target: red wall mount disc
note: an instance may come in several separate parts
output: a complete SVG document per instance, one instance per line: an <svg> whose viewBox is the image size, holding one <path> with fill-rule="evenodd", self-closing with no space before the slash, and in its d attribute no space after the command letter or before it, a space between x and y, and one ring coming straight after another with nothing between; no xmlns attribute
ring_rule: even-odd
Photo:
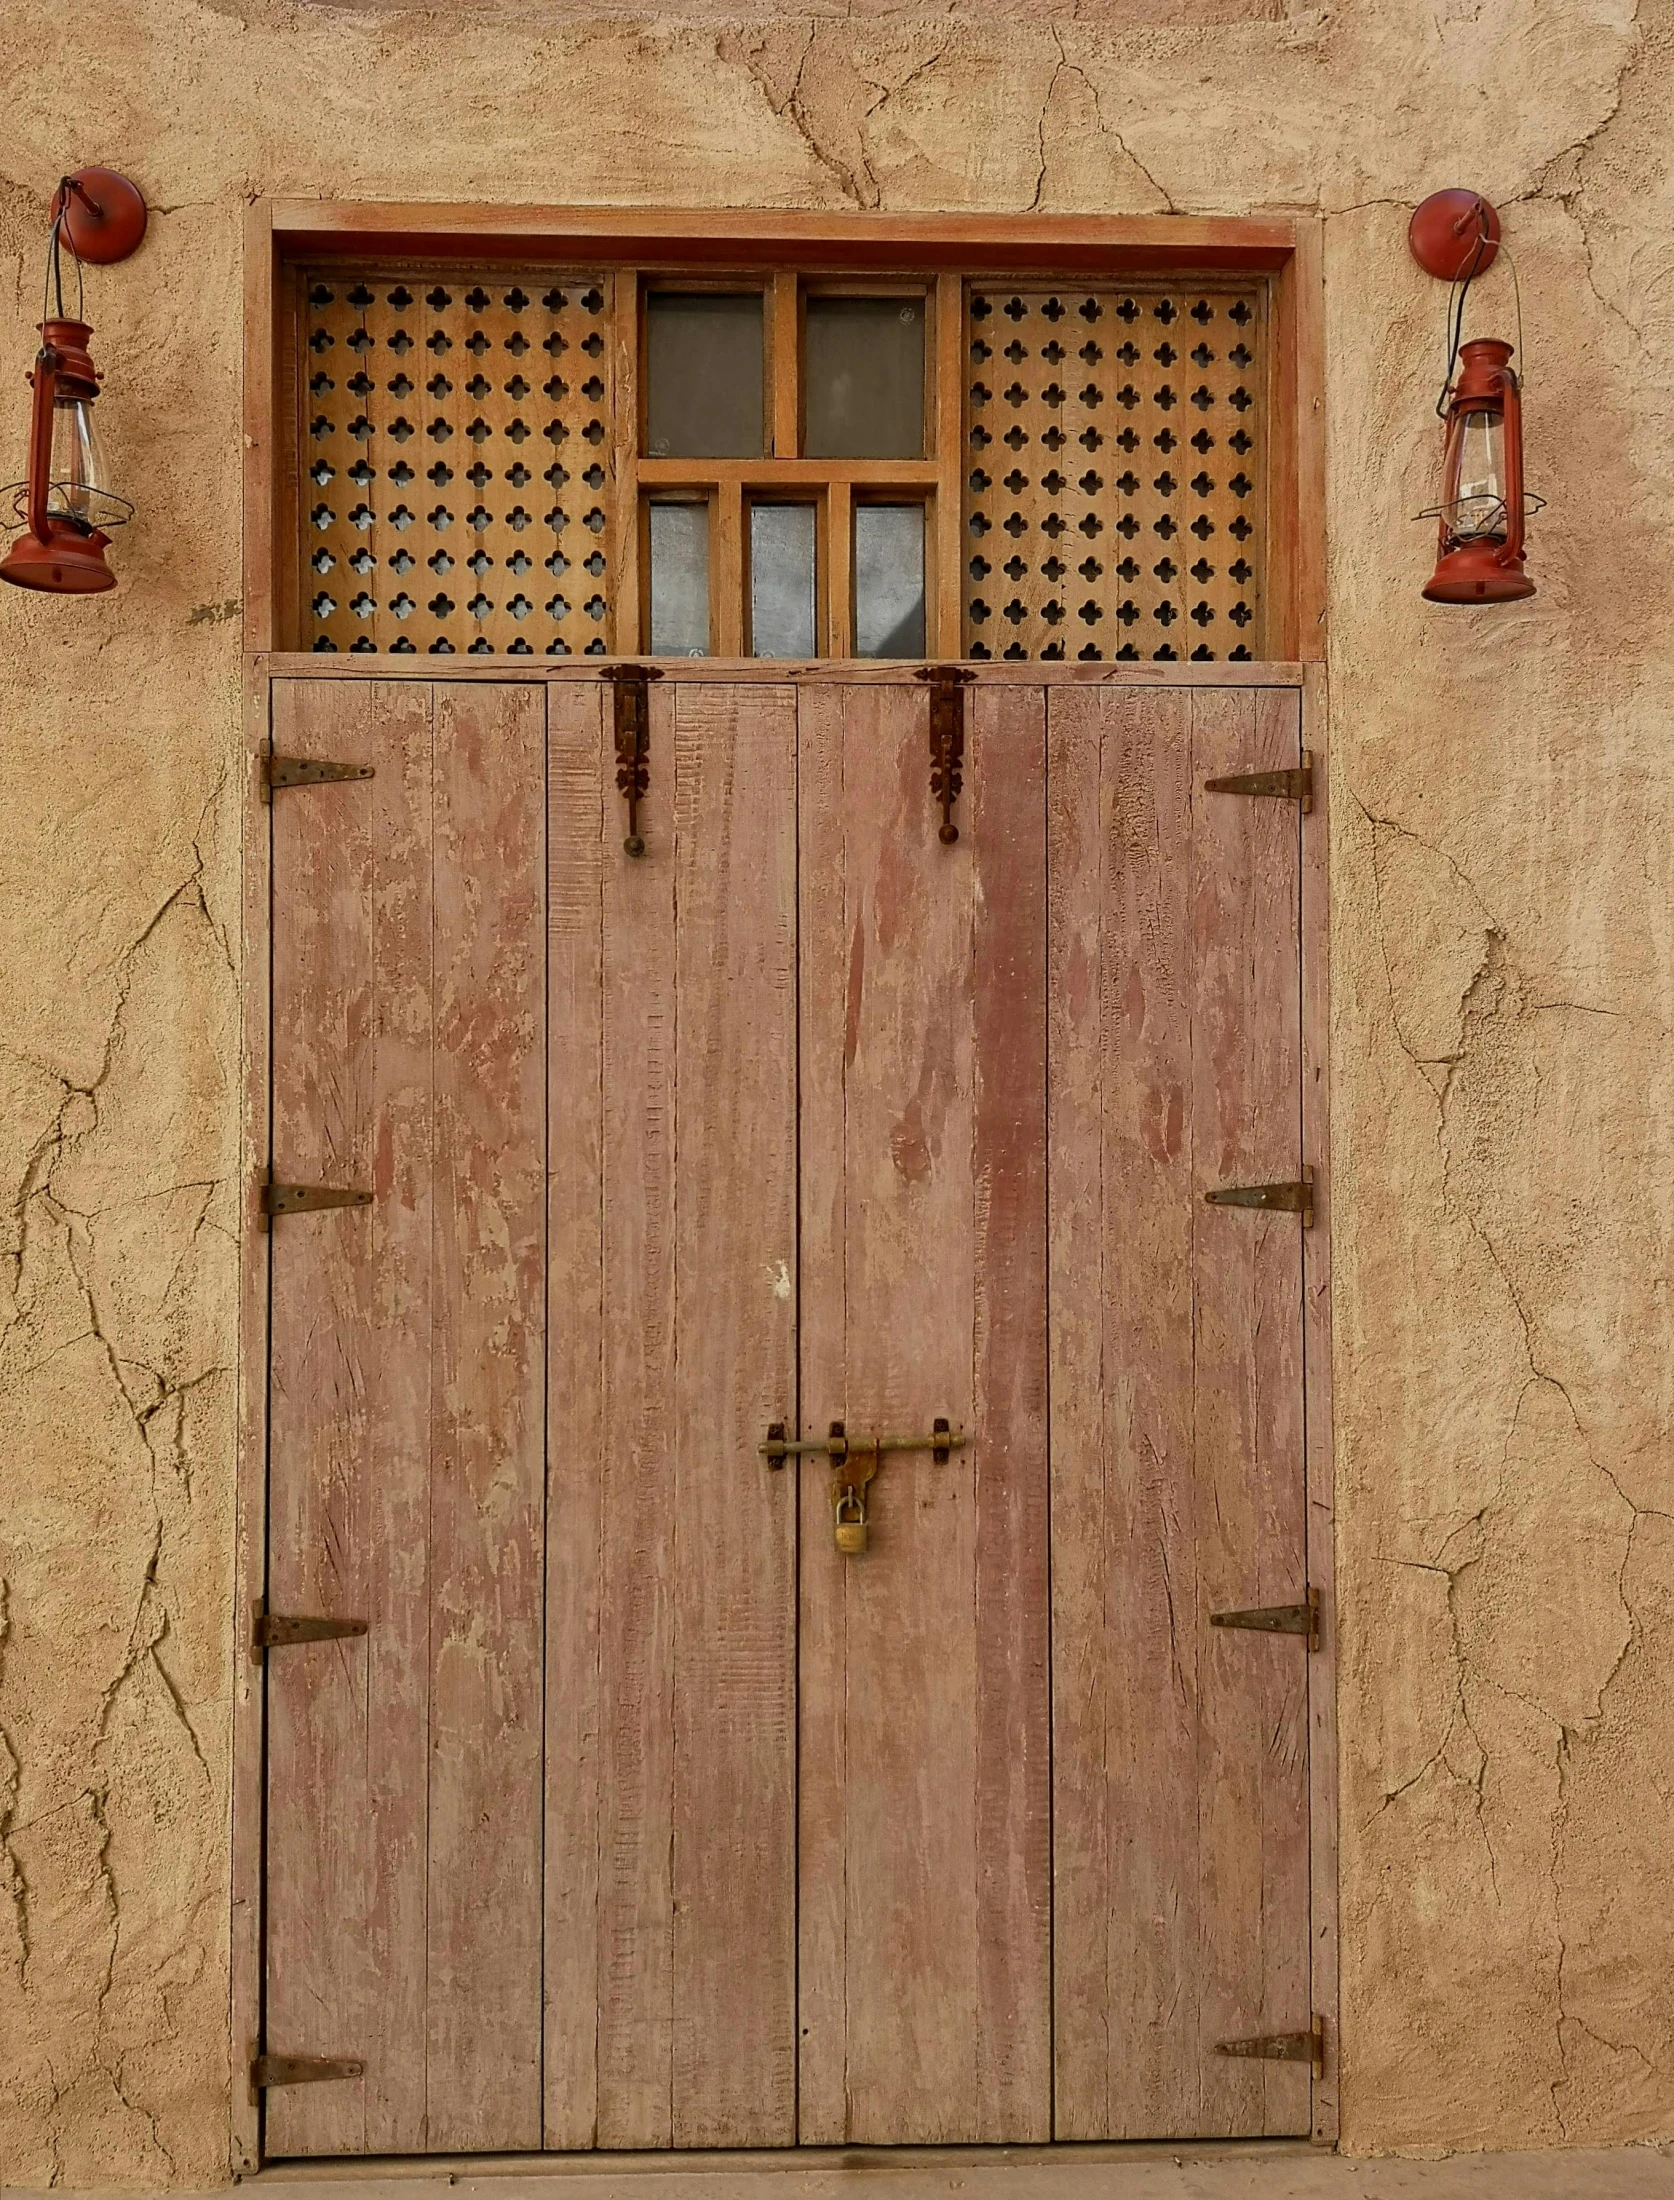
<svg viewBox="0 0 1674 2200"><path fill-rule="evenodd" d="M1415 260L1431 277L1452 283L1487 270L1497 257L1501 229L1497 211L1480 193L1460 188L1451 188L1431 194L1415 209L1409 224L1409 246Z"/></svg>
<svg viewBox="0 0 1674 2200"><path fill-rule="evenodd" d="M78 258L86 264L111 264L129 257L143 239L147 224L147 205L138 187L120 173L97 166L80 169L71 180L79 189L57 188L50 205L54 220L63 212L63 232Z"/></svg>

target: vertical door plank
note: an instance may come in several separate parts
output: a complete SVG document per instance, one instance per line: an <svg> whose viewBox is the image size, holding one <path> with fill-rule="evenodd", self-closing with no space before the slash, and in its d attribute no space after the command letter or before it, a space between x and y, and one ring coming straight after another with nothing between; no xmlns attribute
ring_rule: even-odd
<svg viewBox="0 0 1674 2200"><path fill-rule="evenodd" d="M605 690L556 682L547 688L548 750L549 1247L546 1787L545 2147L582 2150L595 2144L598 2097L600 1572L602 1493L607 1453L603 1413L602 904L604 866L612 860L605 792Z"/></svg>
<svg viewBox="0 0 1674 2200"><path fill-rule="evenodd" d="M1213 2053L1218 2039L1307 2026L1305 1651L1298 1639L1211 1629L1212 1610L1300 1599L1304 1585L1298 1221L1204 1206L1209 1186L1294 1176L1300 1163L1296 813L1289 804L1201 793L1205 776L1296 762L1296 701L1284 694L1109 696L1062 690L1051 703L1053 1410L1057 2136L1071 2139L1306 2130L1306 2067L1233 2061Z"/></svg>
<svg viewBox="0 0 1674 2200"><path fill-rule="evenodd" d="M541 2132L541 1890L545 1315L545 732L542 696L536 689L460 684L435 690L435 1143L431 1675L429 2139L434 2148L537 2147Z"/></svg>
<svg viewBox="0 0 1674 2200"><path fill-rule="evenodd" d="M801 1434L815 1438L845 1412L848 1394L846 1307L849 1295L845 1217L844 1074L850 979L844 732L845 688L821 683L799 691L800 1173L799 1261ZM844 1865L846 1735L847 1601L832 1570L835 1557L827 1472L817 1457L789 1470L799 1475L798 1824L798 2137L803 2144L840 2144L847 2134L846 2050L847 1906Z"/></svg>
<svg viewBox="0 0 1674 2200"><path fill-rule="evenodd" d="M609 2148L671 2144L673 1710L668 1681L672 1663L675 1547L670 1463L673 1451L675 1079L675 864L666 760L672 755L673 693L652 689L650 751L655 786L642 811L646 853L636 861L622 854L625 813L619 801L608 804L604 845L604 1427L607 1433L601 1542L599 2059L598 2142Z"/></svg>
<svg viewBox="0 0 1674 2200"><path fill-rule="evenodd" d="M265 2044L271 2053L363 2058L364 2080L270 2091L265 2140L271 2154L414 2150L426 2144L423 2038L427 1986L425 1829L430 1367L430 695L424 687L285 681L274 686L274 742L278 752L372 764L376 778L280 794L273 807L273 1167L280 1180L372 1186L373 1207L283 1218L273 1229L269 1609L368 1620L366 1638L280 1648L268 1654L268 1844Z"/></svg>
<svg viewBox="0 0 1674 2200"><path fill-rule="evenodd" d="M1053 1486L1057 1767L1058 2137L1165 2135L1194 2128L1197 2042L1192 1967L1197 1936L1195 1702L1199 1634L1189 1467L1192 1387L1190 1065L1190 697L1070 692L1051 698L1053 853Z"/></svg>
<svg viewBox="0 0 1674 2200"><path fill-rule="evenodd" d="M1105 1274L1102 1008L1109 803L1101 763L1104 720L1114 702L1077 690L1049 699L1048 799L1049 893L1048 951L1050 1400L1053 1693L1053 1984L1055 2023L1054 2136L1071 2140L1109 2129L1109 1931L1104 1910L1114 1882L1106 1749L1111 1690L1104 1641L1113 1509L1105 1468Z"/></svg>
<svg viewBox="0 0 1674 2200"><path fill-rule="evenodd" d="M978 1983L975 2094L979 2140L1040 2142L1050 2138L1050 1688L1047 1379L1045 694L1035 688L982 690L971 699L972 767L967 824L977 882L973 945L975 1118L973 1122L975 1419L983 1440L976 1462L977 1888Z"/></svg>
<svg viewBox="0 0 1674 2200"><path fill-rule="evenodd" d="M672 2142L679 2147L787 2145L795 2137L794 1876L795 1477L768 1469L757 1450L770 1424L795 1413L796 693L791 687L675 689L673 759L676 867L677 1104L673 1524L675 1553Z"/></svg>
<svg viewBox="0 0 1674 2200"><path fill-rule="evenodd" d="M966 779L973 786L993 745L996 780L982 807L970 800L960 843L942 848L928 785L927 703L921 692L874 687L805 713L803 829L805 1200L803 1427L922 1430L941 1412L974 1438L941 1467L926 1453L889 1456L872 1487L869 1552L851 1561L834 1551L828 1479L816 1463L803 1471L803 2140L917 2143L1047 2135L1044 1455L1026 1357L1006 1365L1007 1339L1044 1325L1044 1216L1032 1205L1016 1104L1041 1121L1041 1042L1029 1036L1027 932L1043 930L1039 745L1028 703L973 710Z"/></svg>
<svg viewBox="0 0 1674 2200"><path fill-rule="evenodd" d="M770 1422L795 1413L795 696L789 688L653 690L645 857L623 856L619 805L608 803L603 843L603 1464L599 1610L598 2143L613 2147L785 2144L794 2136L794 1481L769 1473L756 1450Z"/></svg>
<svg viewBox="0 0 1674 2200"><path fill-rule="evenodd" d="M1204 1844L1202 1954L1205 2040L1306 2027L1309 2020L1307 1800L1307 1649L1299 1638L1210 1629L1203 1639L1201 1838ZM1197 1308L1194 1448L1202 1525L1198 1554L1203 1600L1212 1610L1299 1601L1306 1588L1305 1460L1302 1409L1302 1251L1299 1218L1211 1208L1194 1202ZM1192 927L1195 982L1192 1114L1201 1185L1293 1177L1301 1166L1299 813L1293 803L1195 794ZM1193 696L1193 779L1295 765L1300 751L1299 703L1294 693L1230 690ZM1307 2067L1204 2056L1202 2081L1205 2115L1228 2131L1306 2132L1312 2119Z"/></svg>

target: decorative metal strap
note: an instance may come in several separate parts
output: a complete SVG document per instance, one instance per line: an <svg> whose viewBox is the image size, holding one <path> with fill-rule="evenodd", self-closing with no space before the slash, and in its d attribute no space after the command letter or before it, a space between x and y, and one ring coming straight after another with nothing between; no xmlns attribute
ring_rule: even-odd
<svg viewBox="0 0 1674 2200"><path fill-rule="evenodd" d="M1311 1166L1304 1166L1299 1180L1219 1187L1205 1191L1205 1203L1215 1206L1244 1208L1272 1212L1294 1212L1301 1216L1304 1228L1311 1227L1314 1219L1314 1172Z"/></svg>
<svg viewBox="0 0 1674 2200"><path fill-rule="evenodd" d="M369 1631L369 1623L362 1619L341 1619L312 1615L284 1615L262 1613L255 1619L253 1630L253 1643L258 1649L365 1636Z"/></svg>
<svg viewBox="0 0 1674 2200"><path fill-rule="evenodd" d="M1210 1615L1211 1625L1217 1627L1306 1637L1311 1652L1320 1648L1320 1594L1318 1588L1310 1588L1303 1604L1215 1612Z"/></svg>
<svg viewBox="0 0 1674 2200"><path fill-rule="evenodd" d="M1303 814L1311 813L1313 805L1313 777L1311 752L1303 750L1300 769L1266 771L1208 779L1204 784L1207 792L1283 799L1297 801Z"/></svg>
<svg viewBox="0 0 1674 2200"><path fill-rule="evenodd" d="M649 721L648 682L664 677L659 667L635 663L604 667L599 676L614 687L614 735L617 764L617 788L628 804L628 832L623 844L629 857L643 856L646 847L638 825L638 806L649 790Z"/></svg>
<svg viewBox="0 0 1674 2200"><path fill-rule="evenodd" d="M332 1186L291 1184L269 1182L263 1189L262 1212L268 1217L370 1205L374 1196L370 1190Z"/></svg>
<svg viewBox="0 0 1674 2200"><path fill-rule="evenodd" d="M962 789L962 772L965 744L964 690L976 677L968 668L956 666L920 666L914 676L930 685L930 743L931 763L930 792L943 811L938 839L945 845L952 845L960 837L953 816L954 806Z"/></svg>
<svg viewBox="0 0 1674 2200"><path fill-rule="evenodd" d="M1307 2031L1260 2036L1217 2042L1215 2053L1231 2058L1275 2060L1310 2064L1316 2077L1324 2073L1324 2021L1316 2015Z"/></svg>
<svg viewBox="0 0 1674 2200"><path fill-rule="evenodd" d="M294 757L270 754L266 760L264 783L268 790L303 787L335 782L368 780L375 776L375 768L369 765L347 763L323 759Z"/></svg>
<svg viewBox="0 0 1674 2200"><path fill-rule="evenodd" d="M252 2086L259 2089L358 2078L364 2074L364 2060L354 2058L315 2058L260 2055L252 2061L250 2072Z"/></svg>

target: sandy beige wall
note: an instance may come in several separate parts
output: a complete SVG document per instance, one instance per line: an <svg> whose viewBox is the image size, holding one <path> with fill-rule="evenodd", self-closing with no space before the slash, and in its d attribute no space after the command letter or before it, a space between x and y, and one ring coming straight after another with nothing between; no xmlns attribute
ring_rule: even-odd
<svg viewBox="0 0 1674 2200"><path fill-rule="evenodd" d="M64 166L102 158L141 179L155 206L142 257L94 280L111 452L142 505L114 595L93 603L0 602L0 2180L209 2180L225 2170L237 939L240 215L257 193L815 207L1240 211L1290 206L1327 216L1335 892L1345 2139L1356 2150L1622 2139L1674 2132L1674 9L1669 0L1088 0L1080 8L701 7L699 22L589 18L552 0L408 11L212 0L113 0L68 18L53 0L10 0L0 21L0 448L20 464L46 196ZM1410 201L1465 180L1505 208L1523 285L1536 534L1534 602L1490 614L1433 611L1420 598L1442 295L1403 248ZM1510 334L1509 286L1485 285L1484 310Z"/></svg>

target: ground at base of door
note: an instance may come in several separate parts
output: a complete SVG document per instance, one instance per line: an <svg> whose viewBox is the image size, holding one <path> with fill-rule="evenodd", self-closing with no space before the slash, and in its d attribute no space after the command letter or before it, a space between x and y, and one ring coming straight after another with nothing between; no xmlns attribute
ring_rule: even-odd
<svg viewBox="0 0 1674 2200"><path fill-rule="evenodd" d="M1348 2160L1296 2142L1252 2144L1072 2148L1046 2156L1036 2150L819 2152L795 2161L739 2157L569 2157L538 2163L528 2159L276 2165L216 2199L242 2200L252 2185L285 2185L284 2200L421 2200L413 2185L443 2186L449 2200L832 2200L865 2179L879 2200L1185 2200L1674 2200L1674 2147L1456 2155L1443 2160ZM32 2200L12 2190L6 2200Z"/></svg>

